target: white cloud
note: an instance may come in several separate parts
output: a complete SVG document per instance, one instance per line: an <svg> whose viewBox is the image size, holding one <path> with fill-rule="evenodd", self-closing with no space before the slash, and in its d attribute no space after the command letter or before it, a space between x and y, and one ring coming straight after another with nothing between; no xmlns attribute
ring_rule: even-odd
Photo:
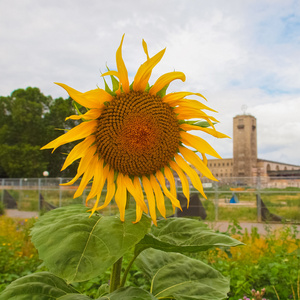
<svg viewBox="0 0 300 300"><path fill-rule="evenodd" d="M67 96L65 92L53 84L54 81L63 82L79 90L84 91L94 88L97 84L101 85L100 70L104 73L106 62L112 69L115 64L115 51L119 45L122 34L126 33L123 50L124 57L132 81L137 68L145 59L141 43L143 37L146 40L152 55L167 46L167 51L162 61L154 70L151 82L163 73L175 70L184 72L188 78L185 83L173 82L169 90L190 90L203 93L209 100L208 105L220 112L217 117L221 122L217 129L232 136L232 118L236 115L242 113L241 106L245 103L248 107L247 112L255 116L258 122L258 143L259 157L285 161L291 163L300 164L300 158L297 150L300 146L298 117L300 94L300 55L299 25L300 15L300 2L289 0L269 0L223 1L185 0L113 1L91 0L86 3L78 0L58 1L18 0L1 0L0 5L0 27L5 29L0 32L0 95L9 95L14 89L37 85L45 94L50 94L54 97ZM228 140L209 140L224 157L232 157L232 141Z"/></svg>

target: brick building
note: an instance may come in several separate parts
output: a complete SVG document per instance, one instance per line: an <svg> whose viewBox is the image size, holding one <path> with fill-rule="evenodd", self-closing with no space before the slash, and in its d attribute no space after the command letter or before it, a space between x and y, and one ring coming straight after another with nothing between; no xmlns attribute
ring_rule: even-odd
<svg viewBox="0 0 300 300"><path fill-rule="evenodd" d="M300 166L267 160L257 158L257 134L256 117L246 114L242 115L238 115L233 118L233 158L217 159L208 159L208 166L217 179L234 178L261 177L267 179L268 182L272 182L271 186L276 186L278 180L288 180L286 179L296 180L297 177L300 178Z"/></svg>

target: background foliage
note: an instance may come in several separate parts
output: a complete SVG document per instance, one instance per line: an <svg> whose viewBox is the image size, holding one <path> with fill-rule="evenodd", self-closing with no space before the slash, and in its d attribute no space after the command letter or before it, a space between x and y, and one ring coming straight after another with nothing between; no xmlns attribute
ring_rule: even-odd
<svg viewBox="0 0 300 300"><path fill-rule="evenodd" d="M267 225L267 233L264 237L258 233L255 227L249 232L241 232L239 224L235 222L228 229L225 235L234 237L245 243L245 246L233 247L229 252L220 248L212 249L199 253L189 253L190 258L198 259L217 269L225 276L231 276L229 300L235 300L242 299L244 295L249 295L252 288L259 290L266 287L266 299L277 299L274 286L281 300L293 299L293 290L297 294L297 284L300 266L300 253L295 250L300 247L299 233L295 227L287 226L279 232L272 231ZM31 227L36 219L21 220L13 219L0 215L0 238L0 293L13 280L28 274L44 270L38 257L37 252L31 243L29 233ZM78 291L94 299L99 297L109 282L109 271L86 282L73 283L73 287ZM126 285L149 289L152 281L142 273L135 263L127 277ZM125 269L131 259L130 255L124 257L123 269Z"/></svg>
<svg viewBox="0 0 300 300"><path fill-rule="evenodd" d="M60 169L65 157L62 153L68 152L72 145L65 145L60 147L52 156L50 150L40 151L41 147L62 134L62 130L54 130L58 128L65 130L74 127L75 121L69 120L65 122L65 118L75 113L71 98L66 99L60 98L54 99L50 96L46 96L37 88L29 87L25 89L18 89L12 92L11 95L6 97L0 96L0 178L11 177L11 178L38 177L42 177L43 171L47 170L50 177L73 177L76 166L60 173Z"/></svg>

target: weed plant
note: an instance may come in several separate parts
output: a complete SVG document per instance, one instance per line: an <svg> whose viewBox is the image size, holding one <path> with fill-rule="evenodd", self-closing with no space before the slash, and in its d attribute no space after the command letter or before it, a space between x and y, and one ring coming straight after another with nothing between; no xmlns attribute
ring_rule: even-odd
<svg viewBox="0 0 300 300"><path fill-rule="evenodd" d="M19 219L14 219L4 216L0 216L0 288L0 292L11 282L16 279L36 271L41 262L38 258L37 252L30 240L30 229L35 221L35 219L28 219L23 220Z"/></svg>
<svg viewBox="0 0 300 300"><path fill-rule="evenodd" d="M273 232L268 224L265 228L267 232L266 236L261 236L254 226L249 234L247 230L242 234L241 228L237 222L233 222L228 228L226 233L244 242L246 246L231 248L230 252L225 249L215 249L196 255L196 258L200 259L209 264L221 272L222 274L231 278L229 299L234 300L242 299L253 289L257 290L265 288L266 292L266 298L273 299L299 299L294 297L298 287L298 281L300 269L299 233L296 226L284 226L282 230Z"/></svg>
<svg viewBox="0 0 300 300"><path fill-rule="evenodd" d="M300 267L299 234L296 227L284 226L281 231L272 231L270 226L266 226L267 235L261 236L254 226L249 233L246 229L243 233L238 222L234 221L229 226L225 234L232 236L242 241L246 245L233 248L229 251L225 249L216 249L207 251L200 254L190 254L194 258L199 259L209 264L231 279L229 299L234 300L242 299L247 296L252 289L259 290L265 288L265 298L277 300L299 299L299 271ZM0 216L0 293L12 281L22 276L41 270L37 252L31 243L29 233L35 219L22 220L9 218L5 216ZM89 281L74 284L75 289L93 298L103 293L97 288L102 284L102 290L109 285L109 271L102 276ZM150 286L150 282L142 274L134 264L127 277L127 281L134 286L146 288ZM123 265L125 269L132 257L124 257Z"/></svg>

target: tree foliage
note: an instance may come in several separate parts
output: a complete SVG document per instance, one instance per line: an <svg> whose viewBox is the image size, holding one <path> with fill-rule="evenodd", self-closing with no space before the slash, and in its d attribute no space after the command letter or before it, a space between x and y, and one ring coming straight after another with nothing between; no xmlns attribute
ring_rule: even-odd
<svg viewBox="0 0 300 300"><path fill-rule="evenodd" d="M37 88L29 87L25 89L18 89L12 92L10 96L4 97L0 96L0 177L41 177L43 173L46 169L51 177L73 176L75 172L74 167L62 173L59 171L65 158L62 154L69 152L70 146L65 144L52 154L49 150L40 151L41 147L62 134L64 130L75 126L74 121L70 120L65 122L65 118L75 113L72 103L72 98L64 99L62 98L54 99L50 96L46 96Z"/></svg>

